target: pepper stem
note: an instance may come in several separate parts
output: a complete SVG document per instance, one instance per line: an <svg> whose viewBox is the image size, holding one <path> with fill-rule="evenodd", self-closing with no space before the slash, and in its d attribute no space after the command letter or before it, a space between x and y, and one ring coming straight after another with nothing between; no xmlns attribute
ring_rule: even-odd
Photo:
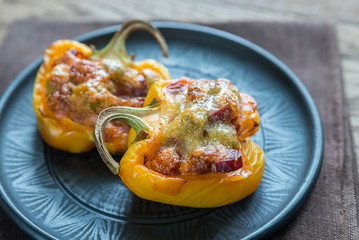
<svg viewBox="0 0 359 240"><path fill-rule="evenodd" d="M100 155L104 162L108 167L113 174L118 174L120 165L113 159L111 155L106 148L103 136L104 130L106 126L110 121L115 119L120 120L130 125L136 132L137 136L147 136L150 131L150 127L139 117L143 116L148 115L158 110L158 106L154 106L141 108L123 107L118 106L116 107L110 107L102 111L99 115L95 124L94 131L94 138L95 144Z"/></svg>
<svg viewBox="0 0 359 240"><path fill-rule="evenodd" d="M143 30L147 31L156 39L160 46L164 57L168 57L168 48L165 40L163 36L160 31L149 22L141 20L133 20L127 22L123 24L121 28L113 37L110 41L104 48L99 50L95 50L91 56L92 59L100 59L104 58L113 59L119 59L126 64L131 64L132 60L128 55L125 44L125 42L129 35L134 31L139 30Z"/></svg>

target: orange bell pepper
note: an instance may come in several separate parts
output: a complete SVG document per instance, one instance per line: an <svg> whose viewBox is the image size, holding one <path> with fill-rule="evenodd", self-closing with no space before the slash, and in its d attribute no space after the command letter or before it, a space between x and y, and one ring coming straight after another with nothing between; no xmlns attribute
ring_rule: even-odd
<svg viewBox="0 0 359 240"><path fill-rule="evenodd" d="M232 203L242 199L254 192L261 182L264 169L264 154L261 148L249 138L259 129L259 117L255 100L247 94L239 93L238 89L227 80L221 79L213 81L182 78L178 80L159 81L152 85L146 98L144 108L114 107L103 110L98 117L94 130L95 143L102 158L112 172L119 175L127 187L139 197L150 200L175 205L204 208L217 207ZM130 146L119 163L115 161L107 150L103 138L103 129L113 119L124 121L131 125L132 129L128 140Z"/></svg>
<svg viewBox="0 0 359 240"><path fill-rule="evenodd" d="M38 72L35 82L33 94L33 106L37 117L38 129L45 142L51 146L66 151L76 153L85 152L95 148L93 137L93 129L96 118L100 111L109 106L125 106L142 107L144 99L151 84L156 81L170 78L168 70L157 61L150 59L139 61L134 61L128 56L125 46L125 42L129 34L136 30L145 30L152 34L160 44L164 56L167 56L167 45L159 30L147 22L137 20L124 23L121 29L114 36L105 48L98 50L76 41L70 40L59 40L51 44L45 51L43 63ZM129 126L123 122L106 127L106 144L111 153L124 152L127 148L127 141Z"/></svg>

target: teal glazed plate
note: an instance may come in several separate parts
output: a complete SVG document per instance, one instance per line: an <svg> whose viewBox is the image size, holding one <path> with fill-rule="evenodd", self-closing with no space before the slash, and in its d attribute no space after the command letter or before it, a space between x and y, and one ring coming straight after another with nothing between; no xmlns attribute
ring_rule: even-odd
<svg viewBox="0 0 359 240"><path fill-rule="evenodd" d="M323 151L323 136L319 115L312 98L302 83L292 71L274 56L256 45L235 35L208 27L184 23L164 22L154 22L167 40L170 58L166 59L161 56L161 51L153 38L145 32L134 32L127 42L129 53L136 53L136 59L153 58L164 64L170 71L173 78L184 76L209 79L228 78L243 92L250 94L257 100L261 119L260 129L252 139L264 149L266 162L264 176L259 188L250 196L241 201L223 207L207 209L199 209L175 206L148 201L135 196L122 182L120 178L112 174L103 163L96 151L83 154L72 154L53 149L45 144L37 131L36 120L32 107L32 90L37 71L42 61L40 57L18 75L0 99L0 189L2 198L1 202L2 206L21 228L35 238L42 239L218 239L250 239L267 237L284 226L309 194L319 174ZM111 26L81 36L76 39L87 44L92 44L99 48L104 46L120 26Z"/></svg>

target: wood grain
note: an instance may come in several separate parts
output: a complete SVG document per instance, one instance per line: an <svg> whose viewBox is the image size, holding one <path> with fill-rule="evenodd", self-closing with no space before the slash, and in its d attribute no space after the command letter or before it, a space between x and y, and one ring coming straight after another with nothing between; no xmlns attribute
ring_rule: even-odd
<svg viewBox="0 0 359 240"><path fill-rule="evenodd" d="M332 0L320 1L300 0L296 1L288 0L274 0L270 1L264 0L223 0L219 1L213 0L199 0L195 1L189 0L176 1L172 0L143 1L137 0L109 0L100 2L95 0L80 1L66 0L59 1L37 0L0 0L0 44L1 46L8 28L14 21L30 17L39 17L51 19L63 19L83 22L90 21L121 21L135 18L148 19L161 19L182 21L213 22L219 22L241 20L316 21L330 21L336 24L340 50L342 58L343 74L350 113L352 127L356 144L356 152L359 153L359 40L359 0Z"/></svg>

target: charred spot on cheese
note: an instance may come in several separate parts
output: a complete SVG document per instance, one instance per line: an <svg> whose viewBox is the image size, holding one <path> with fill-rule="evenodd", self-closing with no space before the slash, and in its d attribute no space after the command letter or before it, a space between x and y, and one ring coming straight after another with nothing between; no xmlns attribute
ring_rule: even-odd
<svg viewBox="0 0 359 240"><path fill-rule="evenodd" d="M242 107L241 96L238 89L228 80L224 79L220 79L213 81L202 79L198 80L194 80L187 78L182 78L167 85L164 90L166 99L161 102L160 113L160 122L155 128L155 133L150 139L150 151L145 155L146 161L145 166L155 171L165 175L193 175L211 173L211 172L220 173L235 171L243 167L242 152L242 147L243 141L240 137L235 125L241 122L237 119L244 117L239 114Z"/></svg>

